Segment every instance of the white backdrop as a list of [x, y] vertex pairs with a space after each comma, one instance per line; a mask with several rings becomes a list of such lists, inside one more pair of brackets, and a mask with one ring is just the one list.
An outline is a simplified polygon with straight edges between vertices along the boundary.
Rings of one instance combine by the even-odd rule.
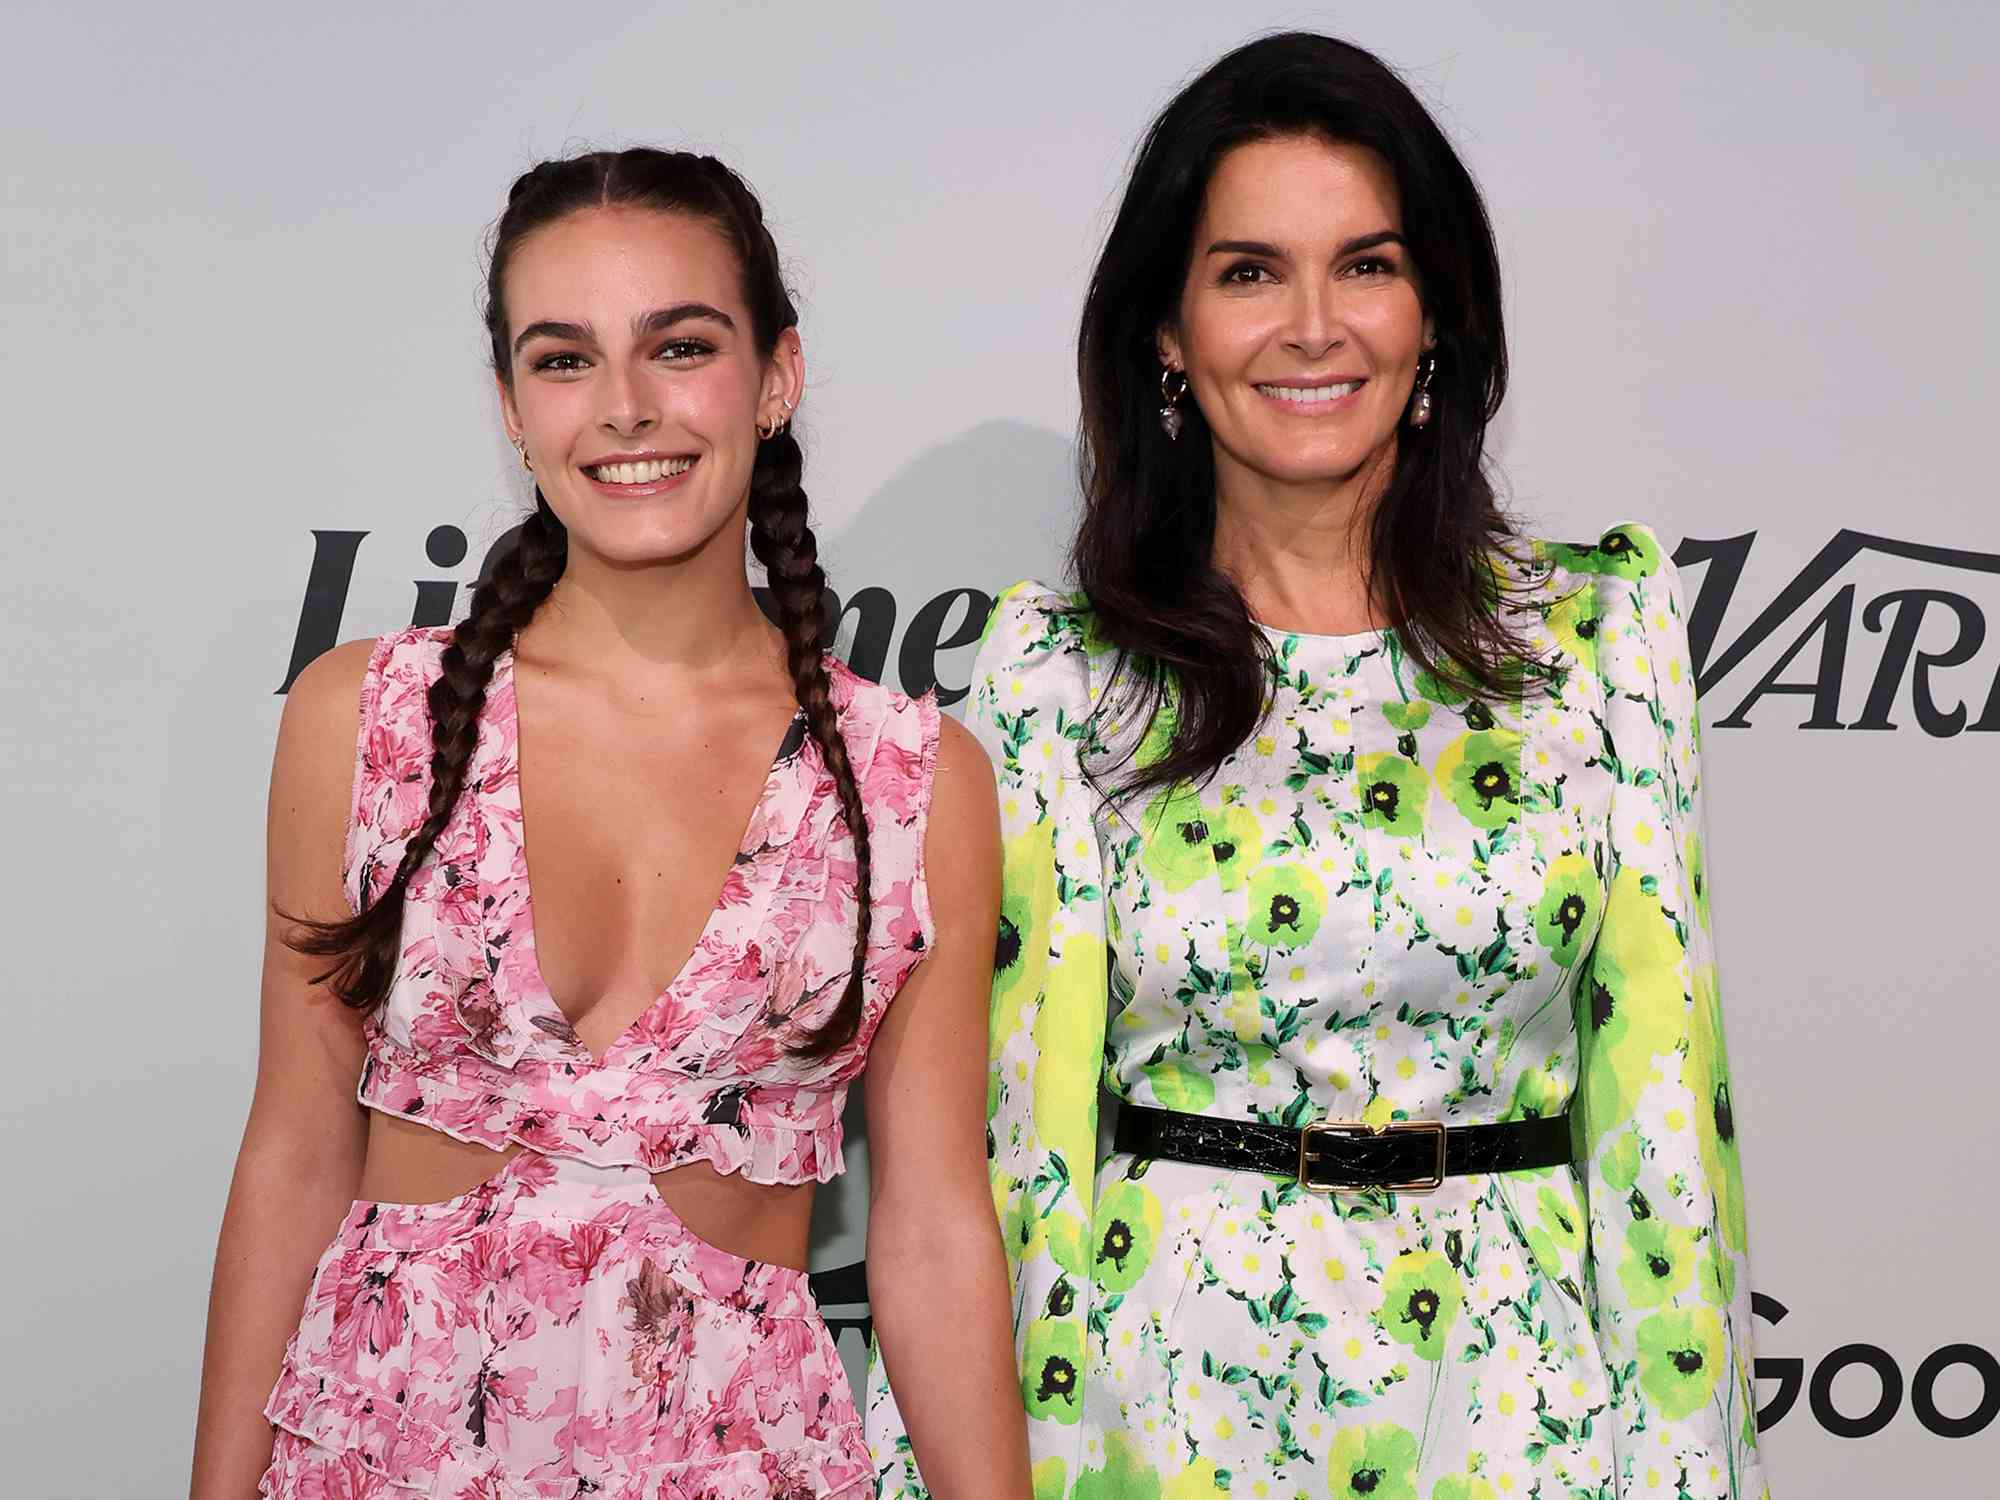
[[[253, 1067], [264, 777], [318, 531], [362, 532], [339, 635], [407, 625], [423, 582], [465, 582], [524, 495], [494, 414], [476, 312], [480, 238], [516, 171], [577, 144], [696, 143], [740, 165], [765, 199], [805, 302], [808, 475], [837, 588], [885, 587], [897, 602], [889, 680], [930, 669], [905, 627], [929, 599], [1055, 569], [1070, 510], [1073, 334], [1084, 280], [1137, 133], [1184, 77], [1255, 28], [1304, 23], [1350, 36], [1400, 64], [1444, 118], [1489, 193], [1504, 250], [1517, 379], [1497, 444], [1520, 513], [1545, 533], [1580, 536], [1632, 517], [1698, 543], [1756, 535], [1686, 574], [1709, 650], [1708, 742], [1716, 905], [1759, 1287], [1789, 1313], [1759, 1327], [1766, 1403], [1795, 1403], [1765, 1435], [1778, 1495], [1988, 1494], [2000, 1426], [2000, 1308], [1990, 1287], [1996, 1019], [1991, 885], [2000, 743], [2000, 531], [1990, 485], [2000, 161], [1992, 100], [2000, 14], [1951, 4], [1219, 6], [680, 6], [145, 4], [9, 3], [4, 13], [5, 363], [4, 776], [9, 1212], [0, 1216], [0, 1438], [10, 1494], [171, 1494], [184, 1487], [209, 1258]], [[857, 1259], [860, 1173], [823, 1204], [818, 1266]], [[1845, 528], [1880, 540], [1857, 551], [1786, 588]], [[449, 524], [473, 542], [455, 567], [426, 559], [426, 537]], [[963, 684], [970, 648], [936, 654], [946, 687]]]

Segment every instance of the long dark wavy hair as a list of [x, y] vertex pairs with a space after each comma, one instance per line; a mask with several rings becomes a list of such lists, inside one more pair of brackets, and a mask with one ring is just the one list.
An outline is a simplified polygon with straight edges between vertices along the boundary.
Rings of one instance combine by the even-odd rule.
[[[389, 885], [357, 914], [341, 922], [302, 922], [291, 941], [300, 951], [333, 960], [323, 979], [347, 1005], [366, 1010], [387, 998], [396, 971], [405, 894], [411, 877], [431, 855], [462, 793], [495, 663], [549, 595], [566, 568], [568, 533], [537, 487], [534, 509], [474, 594], [469, 614], [455, 629], [428, 697], [433, 748], [427, 817], [411, 838]], [[527, 236], [571, 214], [597, 206], [639, 207], [697, 218], [714, 226], [736, 254], [756, 348], [766, 359], [798, 319], [760, 203], [740, 177], [711, 156], [638, 148], [544, 161], [515, 180], [492, 239], [484, 308], [494, 367], [503, 381], [512, 381], [504, 287], [509, 261]], [[853, 1038], [863, 1013], [862, 967], [871, 932], [871, 857], [865, 813], [845, 741], [839, 729], [823, 655], [825, 578], [808, 518], [800, 445], [787, 425], [759, 444], [751, 476], [748, 512], [750, 548], [764, 568], [786, 646], [789, 671], [808, 731], [832, 775], [858, 860], [858, 923], [848, 981], [841, 1001], [823, 1024], [802, 1037], [794, 1049], [802, 1056], [826, 1056]]]
[[1111, 695], [1123, 718], [1136, 697], [1145, 724], [1171, 699], [1171, 733], [1160, 756], [1130, 767], [1120, 794], [1208, 778], [1255, 730], [1268, 707], [1268, 647], [1236, 585], [1213, 564], [1217, 484], [1209, 428], [1192, 399], [1184, 403], [1185, 430], [1177, 443], [1163, 432], [1157, 331], [1175, 321], [1206, 189], [1220, 158], [1245, 143], [1303, 135], [1367, 147], [1386, 159], [1400, 191], [1404, 236], [1436, 335], [1429, 424], [1401, 429], [1396, 465], [1372, 513], [1368, 568], [1373, 605], [1390, 621], [1413, 664], [1459, 691], [1500, 696], [1520, 692], [1529, 650], [1503, 623], [1496, 555], [1514, 539], [1484, 464], [1484, 434], [1504, 395], [1507, 371], [1497, 247], [1477, 185], [1430, 114], [1391, 68], [1363, 49], [1319, 34], [1291, 32], [1256, 40], [1224, 56], [1170, 101], [1146, 134], [1086, 296], [1079, 337], [1079, 462], [1085, 508], [1071, 559], [1097, 635], [1119, 652]]

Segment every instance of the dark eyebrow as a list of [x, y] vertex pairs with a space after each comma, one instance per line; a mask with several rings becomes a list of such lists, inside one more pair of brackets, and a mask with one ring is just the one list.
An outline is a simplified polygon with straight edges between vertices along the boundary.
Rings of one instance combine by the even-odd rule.
[[1288, 258], [1275, 245], [1263, 242], [1240, 240], [1218, 240], [1209, 246], [1206, 253], [1210, 255], [1223, 254], [1240, 254], [1280, 260]]
[[678, 323], [689, 320], [706, 320], [718, 323], [727, 330], [735, 331], [734, 321], [728, 314], [711, 305], [699, 302], [683, 302], [652, 311], [635, 320], [633, 327], [635, 335], [660, 332]]
[[[684, 302], [646, 312], [634, 320], [633, 329], [635, 336], [657, 333], [687, 320], [706, 320], [718, 323], [724, 328], [734, 332], [735, 324], [728, 314], [711, 305], [699, 302]], [[542, 320], [525, 326], [511, 346], [516, 354], [531, 339], [542, 337], [582, 343], [594, 342], [596, 336], [592, 324]]]
[[[1218, 240], [1208, 247], [1206, 254], [1242, 254], [1277, 260], [1289, 258], [1276, 245], [1265, 242], [1242, 240]], [[1403, 234], [1391, 229], [1384, 229], [1344, 241], [1336, 250], [1336, 259], [1387, 244], [1406, 246]]]
[[583, 343], [593, 342], [595, 338], [594, 330], [589, 323], [580, 324], [548, 320], [542, 320], [526, 326], [517, 336], [512, 345], [513, 352], [518, 353], [523, 346], [533, 338], [544, 337]]
[[1401, 232], [1390, 229], [1383, 229], [1378, 231], [1343, 242], [1336, 254], [1337, 259], [1362, 251], [1390, 244], [1408, 248]]

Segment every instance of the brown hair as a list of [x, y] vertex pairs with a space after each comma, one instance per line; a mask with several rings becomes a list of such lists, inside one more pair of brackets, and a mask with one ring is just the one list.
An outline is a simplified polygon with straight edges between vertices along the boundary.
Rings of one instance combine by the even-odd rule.
[[[347, 1005], [366, 1010], [387, 997], [396, 972], [405, 895], [410, 879], [432, 852], [462, 792], [494, 666], [551, 591], [566, 567], [568, 533], [537, 488], [535, 508], [474, 595], [468, 617], [455, 628], [428, 696], [433, 746], [428, 814], [411, 837], [389, 885], [353, 917], [338, 922], [301, 922], [292, 946], [334, 962], [321, 977]], [[503, 381], [511, 378], [503, 284], [510, 259], [528, 235], [573, 213], [596, 206], [632, 206], [694, 216], [714, 225], [736, 253], [756, 347], [766, 358], [798, 319], [760, 203], [739, 176], [711, 156], [637, 148], [542, 162], [516, 180], [492, 238], [485, 311], [495, 369]], [[858, 925], [846, 992], [827, 1021], [804, 1037], [795, 1050], [802, 1056], [826, 1056], [853, 1038], [861, 1021], [863, 964], [871, 930], [869, 835], [859, 788], [838, 723], [824, 660], [823, 573], [809, 521], [800, 447], [788, 426], [760, 442], [751, 478], [748, 512], [750, 548], [764, 568], [787, 650], [788, 667], [808, 731], [832, 774], [858, 859]]]

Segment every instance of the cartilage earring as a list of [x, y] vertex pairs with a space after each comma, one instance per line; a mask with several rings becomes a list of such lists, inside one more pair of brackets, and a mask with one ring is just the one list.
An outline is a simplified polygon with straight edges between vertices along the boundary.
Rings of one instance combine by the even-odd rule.
[[1434, 412], [1434, 399], [1429, 389], [1435, 365], [1435, 356], [1426, 353], [1422, 358], [1408, 420], [1412, 428], [1421, 428], [1430, 421]]
[[1170, 441], [1177, 441], [1183, 429], [1185, 417], [1178, 405], [1189, 386], [1184, 372], [1167, 365], [1162, 371], [1161, 386], [1162, 404], [1159, 411], [1159, 419], [1163, 430]]

